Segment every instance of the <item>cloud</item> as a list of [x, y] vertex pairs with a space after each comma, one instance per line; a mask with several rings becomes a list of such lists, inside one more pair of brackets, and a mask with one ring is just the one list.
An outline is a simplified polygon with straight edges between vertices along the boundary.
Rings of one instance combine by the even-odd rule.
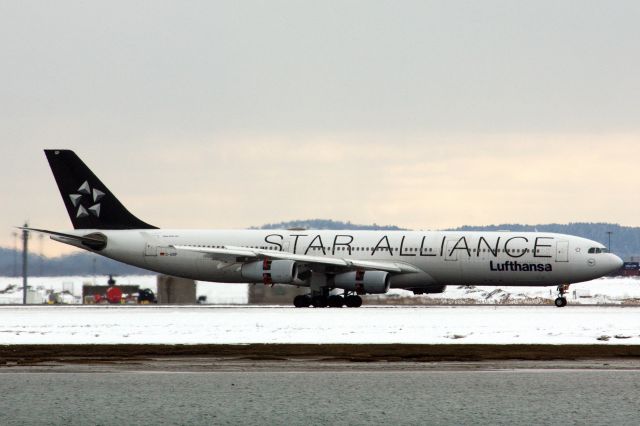
[[[294, 218], [325, 217], [364, 223], [391, 223], [414, 228], [440, 228], [472, 223], [569, 221], [582, 220], [614, 220], [629, 224], [637, 223], [637, 208], [624, 202], [628, 194], [624, 184], [640, 178], [634, 160], [640, 153], [636, 137], [632, 135], [538, 135], [525, 137], [518, 135], [403, 135], [396, 144], [394, 135], [360, 135], [344, 134], [259, 137], [231, 135], [213, 140], [208, 145], [200, 141], [194, 146], [209, 146], [168, 172], [165, 168], [185, 147], [176, 147], [160, 155], [167, 160], [154, 175], [166, 176], [169, 185], [149, 187], [156, 195], [144, 201], [160, 204], [171, 202], [189, 212], [156, 214], [156, 220], [166, 226], [179, 221], [179, 226], [240, 227]], [[187, 214], [193, 223], [181, 220]]]
[[637, 225], [640, 202], [632, 189], [638, 181], [638, 81], [640, 56], [634, 54], [640, 34], [638, 2], [624, 1], [600, 7], [585, 6], [581, 2], [487, 3], [461, 6], [454, 2], [380, 2], [276, 3], [197, 2], [188, 7], [161, 2], [153, 6], [120, 2], [82, 7], [65, 1], [39, 5], [7, 4], [0, 15], [0, 46], [4, 61], [0, 71], [0, 136], [4, 144], [0, 161], [0, 191], [3, 197], [0, 244], [11, 245], [11, 227], [27, 218], [38, 226], [57, 228], [70, 226], [41, 149], [55, 147], [74, 148], [132, 211], [153, 224], [180, 227], [244, 227], [294, 218], [320, 217], [392, 224], [415, 228], [440, 228], [465, 224], [601, 220]]

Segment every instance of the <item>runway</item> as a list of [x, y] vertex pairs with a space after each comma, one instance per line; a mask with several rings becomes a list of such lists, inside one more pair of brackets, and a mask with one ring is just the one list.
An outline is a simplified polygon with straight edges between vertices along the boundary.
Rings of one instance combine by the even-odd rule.
[[250, 369], [204, 372], [151, 372], [147, 371], [42, 373], [38, 372], [0, 372], [0, 423], [7, 425], [39, 424], [103, 425], [192, 424], [264, 425], [269, 424], [303, 425], [316, 424], [349, 425], [389, 424], [398, 425], [504, 424], [515, 425], [548, 424], [637, 424], [637, 393], [640, 370], [538, 369], [494, 370], [485, 367], [442, 371], [424, 369], [388, 370], [377, 364], [367, 368], [287, 370]]

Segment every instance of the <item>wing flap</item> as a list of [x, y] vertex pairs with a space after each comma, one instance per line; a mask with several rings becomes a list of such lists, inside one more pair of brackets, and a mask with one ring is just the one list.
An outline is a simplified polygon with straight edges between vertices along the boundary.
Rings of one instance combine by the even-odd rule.
[[175, 245], [171, 246], [177, 250], [203, 253], [212, 255], [214, 258], [218, 255], [227, 257], [231, 256], [236, 257], [257, 257], [253, 250], [242, 248], [217, 248], [197, 247], [181, 245]]
[[267, 258], [287, 260], [291, 260], [305, 263], [343, 268], [349, 270], [359, 269], [384, 271], [396, 273], [416, 273], [421, 271], [418, 268], [402, 262], [378, 261], [370, 261], [345, 258], [315, 256], [296, 254], [288, 252], [231, 246], [226, 246], [222, 248], [192, 247], [194, 246], [175, 245], [174, 248], [178, 250], [201, 253], [209, 255], [214, 259], [227, 260], [231, 257], [235, 258], [239, 257], [261, 259]]

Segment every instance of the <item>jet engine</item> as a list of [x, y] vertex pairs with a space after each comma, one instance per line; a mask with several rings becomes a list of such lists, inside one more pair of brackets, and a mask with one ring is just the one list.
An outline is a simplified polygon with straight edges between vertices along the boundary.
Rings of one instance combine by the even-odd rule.
[[359, 294], [384, 294], [389, 290], [390, 284], [390, 278], [388, 273], [383, 271], [353, 271], [335, 275], [334, 280], [335, 287], [347, 290], [348, 291], [354, 291]]
[[295, 278], [297, 274], [297, 267], [295, 261], [289, 260], [277, 260], [263, 259], [265, 260], [247, 263], [242, 266], [241, 271], [242, 277], [250, 282], [262, 282], [266, 284], [279, 283], [287, 284], [292, 282]]

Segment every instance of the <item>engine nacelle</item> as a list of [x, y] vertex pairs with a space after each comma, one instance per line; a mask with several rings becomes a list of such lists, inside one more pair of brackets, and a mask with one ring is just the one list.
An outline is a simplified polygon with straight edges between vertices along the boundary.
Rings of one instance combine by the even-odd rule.
[[390, 277], [388, 273], [383, 271], [354, 271], [338, 274], [334, 278], [334, 283], [335, 287], [350, 291], [354, 291], [359, 294], [384, 294], [389, 290], [390, 284]]
[[262, 282], [265, 284], [280, 283], [287, 284], [292, 282], [295, 278], [297, 274], [297, 267], [295, 261], [289, 260], [276, 260], [264, 259], [263, 261], [259, 261], [247, 263], [242, 266], [241, 271], [242, 277], [250, 282]]

